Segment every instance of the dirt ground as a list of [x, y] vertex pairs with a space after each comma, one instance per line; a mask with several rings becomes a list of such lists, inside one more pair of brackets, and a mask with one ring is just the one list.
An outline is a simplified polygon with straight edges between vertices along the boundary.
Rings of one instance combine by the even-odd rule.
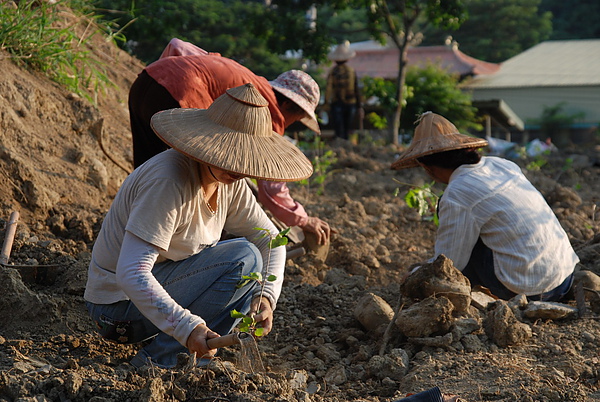
[[[419, 170], [391, 171], [388, 167], [402, 149], [364, 141], [356, 145], [333, 140], [327, 144], [337, 157], [322, 187], [291, 185], [292, 194], [312, 214], [327, 220], [337, 231], [325, 262], [310, 254], [288, 261], [284, 288], [276, 313], [274, 331], [257, 345], [267, 372], [247, 373], [236, 362], [241, 353], [239, 345], [221, 350], [218, 359], [207, 368], [192, 368], [183, 361], [178, 369], [164, 370], [152, 367], [137, 370], [127, 363], [141, 345], [121, 346], [104, 341], [95, 333], [85, 309], [83, 294], [91, 248], [103, 217], [132, 162], [126, 93], [143, 65], [104, 40], [96, 40], [93, 53], [106, 63], [115, 86], [98, 95], [97, 107], [42, 77], [18, 67], [0, 52], [0, 242], [12, 211], [20, 214], [8, 266], [0, 269], [0, 401], [391, 401], [437, 386], [468, 401], [600, 401], [600, 316], [587, 301], [587, 313], [561, 318], [527, 318], [516, 310], [506, 327], [520, 329], [529, 335], [505, 344], [487, 329], [494, 312], [470, 307], [463, 314], [449, 313], [451, 327], [419, 337], [406, 336], [395, 326], [386, 338], [380, 328], [365, 329], [354, 313], [365, 294], [377, 295], [395, 310], [400, 300], [400, 278], [411, 264], [432, 257], [436, 226], [405, 205], [402, 195], [409, 189], [396, 181], [423, 186], [428, 180]], [[600, 165], [600, 148], [597, 142], [560, 150], [539, 170], [532, 169], [532, 159], [518, 160], [526, 174], [547, 199], [569, 235], [585, 269], [600, 272]]]

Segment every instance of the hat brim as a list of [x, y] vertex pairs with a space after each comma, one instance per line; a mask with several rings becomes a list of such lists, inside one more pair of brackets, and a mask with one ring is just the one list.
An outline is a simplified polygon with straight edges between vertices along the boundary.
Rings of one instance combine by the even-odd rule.
[[475, 137], [471, 137], [463, 134], [446, 134], [443, 138], [444, 143], [438, 143], [433, 146], [427, 144], [422, 141], [414, 141], [400, 156], [396, 161], [391, 164], [391, 168], [397, 170], [408, 168], [419, 167], [417, 159], [424, 156], [453, 150], [464, 149], [476, 149], [484, 147], [488, 145], [487, 141], [483, 139]]
[[303, 98], [293, 91], [286, 88], [280, 87], [276, 81], [270, 81], [272, 88], [288, 98], [298, 105], [308, 115], [299, 120], [310, 129], [318, 134], [322, 133], [321, 132], [315, 112], [310, 104]]
[[228, 127], [216, 123], [209, 118], [205, 109], [178, 108], [162, 111], [154, 115], [151, 120], [151, 126], [159, 138], [174, 149], [195, 160], [235, 174], [271, 181], [297, 181], [310, 177], [313, 172], [312, 164], [300, 150], [284, 138], [273, 131], [271, 136], [257, 136], [236, 131]]
[[356, 52], [350, 52], [352, 53], [341, 54], [335, 55], [337, 54], [331, 54], [328, 58], [332, 61], [338, 62], [341, 61], [347, 61], [355, 57], [356, 56]]

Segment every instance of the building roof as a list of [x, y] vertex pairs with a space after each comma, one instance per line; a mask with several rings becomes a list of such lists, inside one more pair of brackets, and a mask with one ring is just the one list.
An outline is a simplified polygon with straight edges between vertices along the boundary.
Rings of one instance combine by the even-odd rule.
[[538, 87], [579, 86], [600, 85], [600, 39], [588, 39], [586, 40], [574, 40], [552, 41], [543, 42], [503, 62], [500, 71], [493, 75], [487, 76], [476, 76], [462, 87], [472, 89], [499, 88]]
[[[463, 76], [486, 74], [492, 74], [499, 70], [500, 65], [479, 60], [469, 56], [460, 51], [456, 45], [432, 46], [412, 47], [408, 49], [408, 65], [424, 67], [428, 64], [436, 64], [451, 73], [456, 73]], [[356, 57], [348, 61], [348, 65], [354, 68], [359, 78], [366, 76], [393, 79], [397, 78], [399, 59], [399, 51], [395, 45], [382, 46], [374, 41], [351, 43], [350, 48], [356, 52]]]

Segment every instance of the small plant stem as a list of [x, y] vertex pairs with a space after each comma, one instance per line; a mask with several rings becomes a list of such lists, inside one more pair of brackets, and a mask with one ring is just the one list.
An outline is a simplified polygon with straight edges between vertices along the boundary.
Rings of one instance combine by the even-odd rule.
[[396, 321], [397, 317], [399, 313], [402, 309], [405, 303], [401, 303], [402, 299], [402, 295], [398, 302], [398, 304], [394, 312], [394, 315], [391, 321], [386, 328], [386, 329], [383, 335], [382, 344], [379, 350], [379, 355], [381, 356], [385, 354], [385, 351], [390, 338], [391, 330]]

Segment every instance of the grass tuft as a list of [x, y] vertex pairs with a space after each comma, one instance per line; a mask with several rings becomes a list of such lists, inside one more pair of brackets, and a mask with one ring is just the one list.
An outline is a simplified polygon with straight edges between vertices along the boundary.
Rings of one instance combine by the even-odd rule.
[[[0, 1], [0, 49], [6, 51], [15, 62], [30, 69], [43, 72], [51, 79], [94, 103], [96, 94], [112, 83], [108, 77], [103, 63], [93, 58], [88, 49], [88, 42], [100, 29], [93, 14], [83, 15], [74, 15], [66, 0], [56, 2], [32, 0], [34, 1]], [[78, 30], [83, 32], [78, 34]]]

